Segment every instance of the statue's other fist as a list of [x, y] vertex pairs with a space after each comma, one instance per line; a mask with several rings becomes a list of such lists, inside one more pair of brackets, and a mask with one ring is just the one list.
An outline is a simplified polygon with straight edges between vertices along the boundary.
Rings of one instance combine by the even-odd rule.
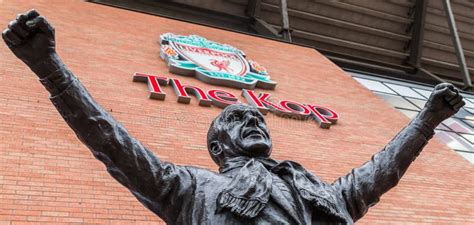
[[447, 83], [443, 83], [436, 85], [428, 101], [425, 106], [425, 110], [430, 113], [430, 120], [437, 124], [457, 113], [461, 107], [465, 105], [465, 101], [464, 103], [463, 98], [459, 93], [459, 90], [451, 84]]
[[44, 17], [40, 16], [36, 10], [33, 9], [23, 14], [18, 14], [17, 18], [9, 23], [8, 28], [2, 32], [2, 37], [7, 45], [14, 54], [31, 68], [39, 63], [55, 54], [55, 44], [54, 29], [47, 21]]

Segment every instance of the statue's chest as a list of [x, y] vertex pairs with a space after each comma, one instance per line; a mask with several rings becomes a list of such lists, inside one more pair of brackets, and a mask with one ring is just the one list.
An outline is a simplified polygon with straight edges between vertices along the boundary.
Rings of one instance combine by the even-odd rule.
[[[305, 208], [301, 200], [295, 197], [290, 185], [282, 179], [275, 175], [273, 175], [271, 193], [268, 204], [258, 217], [251, 221], [247, 221], [243, 224], [295, 224], [295, 219], [300, 222], [305, 220], [301, 212], [303, 208]], [[196, 188], [194, 194], [194, 218], [200, 218], [201, 224], [207, 224], [203, 221], [212, 218], [212, 221], [219, 221], [228, 224], [242, 224], [242, 221], [230, 212], [217, 210], [217, 200], [220, 193], [227, 188], [232, 179], [231, 177], [221, 176], [213, 176], [209, 177], [201, 177], [197, 183], [196, 181]]]

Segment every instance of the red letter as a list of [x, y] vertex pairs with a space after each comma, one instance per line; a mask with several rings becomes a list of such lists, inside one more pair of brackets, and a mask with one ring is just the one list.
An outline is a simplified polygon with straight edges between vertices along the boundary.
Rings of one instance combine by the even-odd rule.
[[178, 97], [178, 102], [188, 104], [190, 103], [191, 99], [187, 92], [191, 92], [189, 93], [193, 95], [198, 99], [199, 105], [204, 106], [210, 106], [212, 102], [207, 96], [205, 92], [200, 88], [195, 86], [187, 85], [182, 85], [179, 79], [170, 79], [171, 84], [174, 89], [175, 92]]
[[311, 115], [311, 111], [306, 107], [304, 105], [297, 102], [286, 100], [282, 100], [281, 102], [280, 100], [280, 105], [286, 110], [289, 112], [288, 115], [292, 115], [300, 117], [302, 119], [306, 119]]
[[270, 96], [270, 94], [266, 93], [260, 93], [258, 98], [253, 91], [245, 89], [242, 89], [242, 94], [246, 99], [250, 105], [257, 107], [260, 111], [261, 113], [266, 115], [269, 109], [277, 114], [283, 113], [287, 113], [290, 112], [277, 105], [267, 100]]
[[311, 111], [314, 118], [317, 122], [321, 128], [329, 128], [331, 125], [336, 123], [339, 117], [337, 113], [330, 109], [324, 107], [311, 105], [307, 105]]
[[208, 97], [212, 100], [212, 103], [216, 106], [221, 108], [225, 108], [226, 106], [238, 103], [238, 98], [237, 100], [236, 96], [231, 93], [221, 90], [209, 90], [207, 93]]
[[166, 86], [168, 83], [168, 78], [154, 75], [139, 73], [135, 72], [137, 73], [134, 73], [133, 81], [136, 82], [147, 82], [150, 93], [149, 97], [154, 99], [163, 100], [164, 100], [166, 95], [161, 89], [160, 85], [162, 85]]

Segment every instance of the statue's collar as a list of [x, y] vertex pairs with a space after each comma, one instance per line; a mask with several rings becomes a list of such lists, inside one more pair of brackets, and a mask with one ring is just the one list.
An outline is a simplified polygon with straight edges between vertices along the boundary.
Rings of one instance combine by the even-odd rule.
[[238, 169], [242, 168], [244, 165], [252, 159], [256, 160], [260, 162], [269, 170], [278, 164], [278, 162], [277, 161], [270, 158], [260, 157], [253, 157], [255, 158], [243, 156], [238, 156], [240, 157], [235, 157], [226, 159], [224, 163], [219, 169], [219, 173], [224, 174], [231, 174], [239, 171]]

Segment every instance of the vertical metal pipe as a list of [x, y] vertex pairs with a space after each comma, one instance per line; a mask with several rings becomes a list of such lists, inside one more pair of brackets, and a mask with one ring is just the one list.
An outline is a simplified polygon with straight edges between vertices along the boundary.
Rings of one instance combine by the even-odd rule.
[[455, 19], [451, 9], [450, 0], [443, 0], [443, 3], [450, 30], [451, 35], [456, 54], [458, 63], [463, 77], [464, 85], [466, 87], [472, 87], [472, 83], [466, 63], [462, 47], [457, 30], [455, 22]]
[[261, 6], [261, 0], [249, 0], [248, 3], [246, 10], [246, 14], [250, 17], [255, 18], [260, 18]]
[[285, 0], [280, 0], [280, 8], [282, 19], [282, 28], [281, 32], [284, 39], [285, 40], [291, 42], [290, 26], [289, 23], [287, 1]]
[[428, 4], [428, 0], [417, 0], [415, 4], [414, 15], [413, 29], [412, 33], [412, 37], [410, 41], [410, 54], [408, 58], [408, 63], [412, 65], [417, 68], [421, 68], [421, 62], [423, 47], [424, 34], [424, 30], [426, 14], [426, 9]]

